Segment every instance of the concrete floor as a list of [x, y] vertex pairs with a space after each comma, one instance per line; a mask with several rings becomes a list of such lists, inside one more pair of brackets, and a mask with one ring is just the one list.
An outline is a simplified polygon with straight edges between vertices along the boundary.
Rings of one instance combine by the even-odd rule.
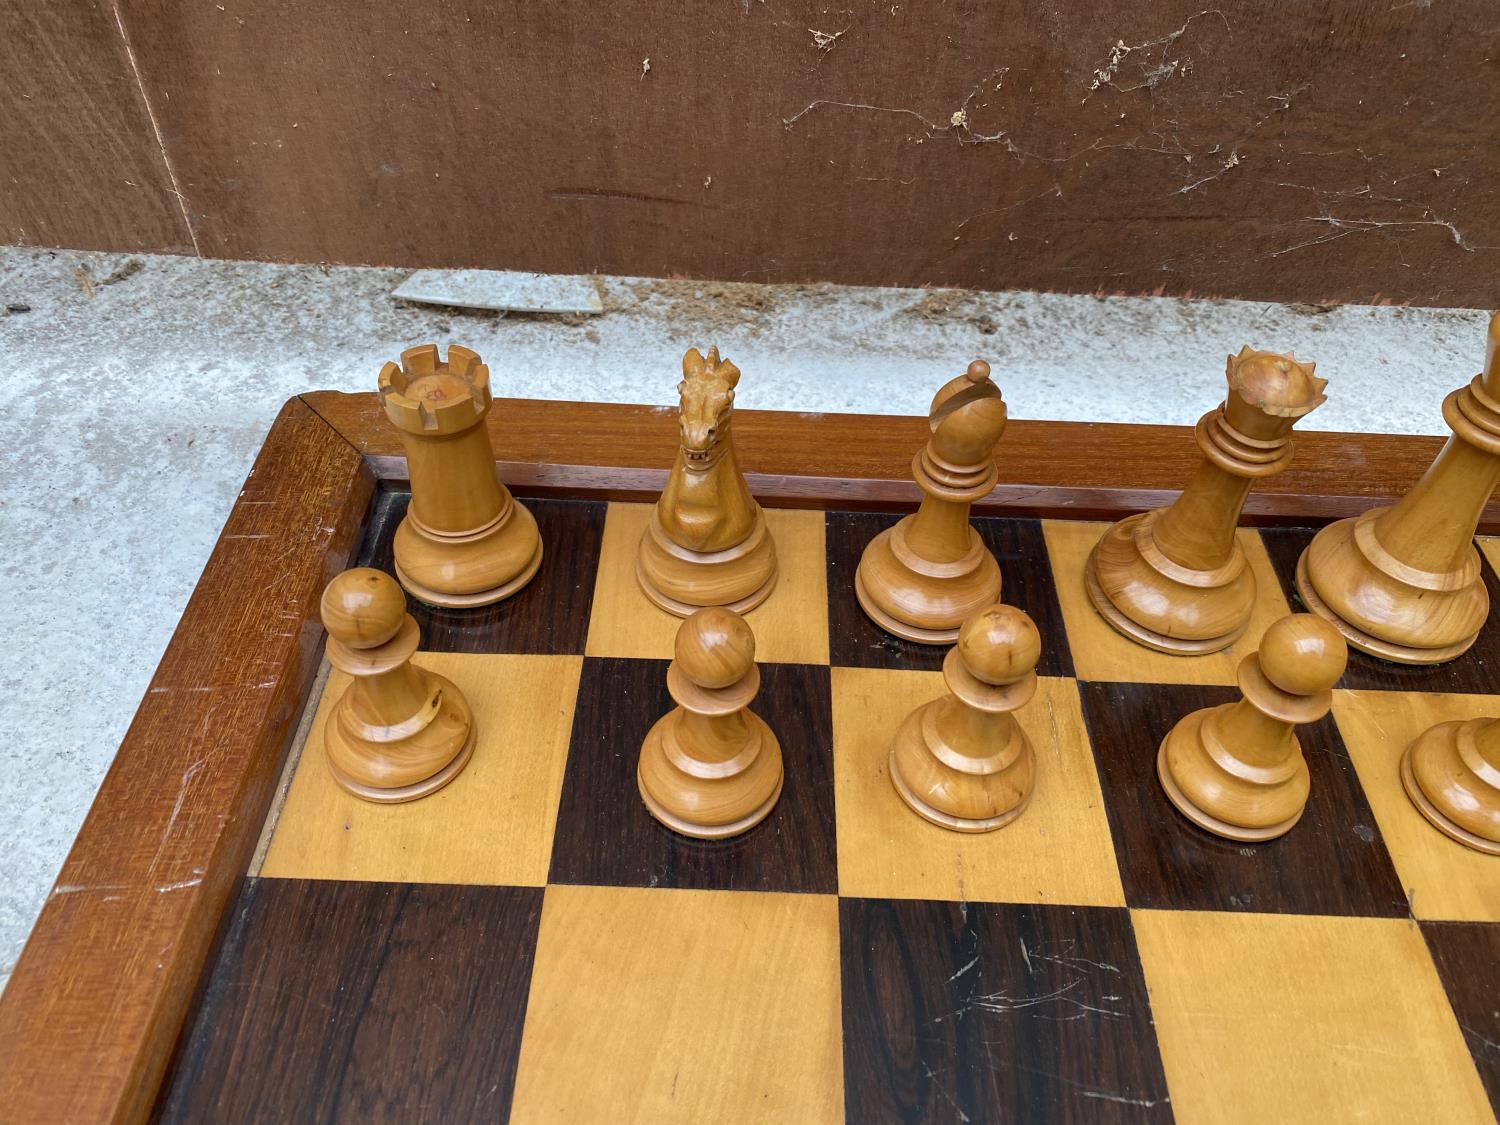
[[1301, 428], [1443, 434], [1440, 400], [1481, 366], [1486, 314], [1477, 311], [1268, 305], [1248, 302], [1072, 297], [1033, 294], [742, 285], [600, 278], [605, 314], [590, 318], [502, 316], [402, 305], [389, 296], [406, 271], [305, 267], [0, 248], [0, 342], [9, 393], [0, 426], [0, 539], [5, 545], [0, 630], [14, 648], [0, 680], [0, 973], [7, 977], [276, 411], [287, 397], [316, 388], [372, 390], [379, 365], [415, 342], [466, 343], [489, 361], [497, 395], [671, 404], [684, 349], [714, 343], [745, 372], [737, 399], [744, 408], [922, 414], [933, 390], [977, 355], [989, 359], [1015, 417], [1189, 424], [1222, 396], [1224, 355], [1244, 343], [1311, 356], [1329, 382], [1329, 399]]

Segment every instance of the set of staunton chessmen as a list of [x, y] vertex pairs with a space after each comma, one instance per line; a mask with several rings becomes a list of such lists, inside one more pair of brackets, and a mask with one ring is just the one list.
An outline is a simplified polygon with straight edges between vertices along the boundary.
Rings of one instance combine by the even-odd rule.
[[[1164, 734], [1157, 761], [1159, 781], [1178, 810], [1207, 831], [1240, 841], [1272, 840], [1295, 826], [1309, 797], [1309, 775], [1294, 728], [1327, 714], [1350, 647], [1406, 665], [1449, 661], [1470, 648], [1488, 614], [1488, 598], [1472, 539], [1500, 469], [1500, 318], [1491, 322], [1484, 371], [1443, 404], [1453, 435], [1421, 480], [1400, 503], [1329, 525], [1311, 543], [1297, 569], [1297, 588], [1308, 610], [1274, 622], [1238, 667], [1239, 701], [1187, 714]], [[867, 544], [854, 581], [859, 604], [879, 627], [912, 643], [953, 646], [942, 665], [948, 693], [918, 708], [892, 733], [888, 775], [906, 805], [933, 824], [961, 832], [992, 832], [1022, 816], [1035, 788], [1038, 760], [1015, 714], [1034, 694], [1042, 638], [1026, 613], [1001, 602], [1002, 570], [970, 522], [970, 508], [998, 482], [994, 450], [1007, 424], [1006, 406], [985, 362], [977, 360], [938, 391], [929, 409], [930, 438], [912, 461], [921, 507]], [[775, 732], [750, 708], [761, 685], [748, 613], [774, 595], [778, 568], [774, 539], [736, 461], [731, 425], [739, 369], [716, 353], [684, 357], [680, 396], [680, 449], [637, 553], [636, 574], [646, 599], [683, 620], [666, 680], [676, 707], [645, 733], [637, 773], [641, 797], [654, 818], [686, 837], [721, 838], [748, 831], [768, 815], [782, 792], [782, 757]], [[1170, 506], [1126, 517], [1104, 532], [1079, 576], [1099, 614], [1121, 634], [1150, 649], [1186, 657], [1223, 650], [1246, 634], [1256, 598], [1255, 578], [1235, 534], [1249, 488], [1290, 463], [1293, 425], [1326, 398], [1313, 364], [1246, 347], [1227, 361], [1228, 394], [1195, 428], [1202, 464]], [[406, 446], [413, 500], [394, 541], [396, 579], [415, 599], [455, 609], [493, 604], [520, 591], [541, 566], [543, 550], [535, 520], [499, 480], [484, 418], [491, 404], [487, 367], [468, 349], [411, 348], [379, 374], [380, 401]], [[326, 727], [329, 763], [339, 784], [364, 800], [407, 801], [433, 792], [461, 772], [474, 748], [473, 718], [456, 684], [410, 663], [420, 638], [397, 582], [381, 571], [357, 568], [332, 580], [321, 604], [331, 663], [354, 678]], [[1402, 777], [1411, 800], [1438, 829], [1472, 848], [1500, 855], [1500, 719], [1438, 724], [1403, 750]]]

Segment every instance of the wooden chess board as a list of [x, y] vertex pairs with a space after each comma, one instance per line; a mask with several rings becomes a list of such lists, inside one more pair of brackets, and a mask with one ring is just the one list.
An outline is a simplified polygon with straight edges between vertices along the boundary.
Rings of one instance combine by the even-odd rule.
[[[905, 469], [926, 422], [737, 413], [737, 446], [776, 539], [782, 577], [770, 601], [750, 614], [764, 681], [754, 707], [780, 737], [786, 788], [771, 818], [743, 837], [715, 843], [676, 837], [650, 818], [636, 793], [635, 759], [647, 728], [671, 707], [664, 675], [678, 621], [651, 606], [635, 585], [634, 551], [676, 441], [670, 411], [499, 401], [489, 417], [503, 476], [536, 515], [546, 548], [541, 573], [519, 596], [480, 611], [409, 606], [423, 628], [421, 663], [460, 684], [474, 710], [479, 740], [470, 766], [445, 790], [411, 805], [368, 805], [345, 794], [329, 777], [319, 732], [343, 678], [320, 665], [317, 593], [345, 565], [391, 566], [391, 537], [410, 495], [373, 397], [327, 394], [290, 403], [272, 433], [0, 1006], [0, 1102], [26, 1119], [528, 1121], [1491, 1120], [1500, 1091], [1500, 860], [1463, 849], [1427, 825], [1403, 794], [1396, 768], [1405, 744], [1437, 719], [1500, 714], [1500, 623], [1451, 665], [1405, 669], [1353, 654], [1329, 717], [1301, 730], [1313, 791], [1298, 827], [1271, 844], [1239, 845], [1201, 832], [1173, 809], [1154, 776], [1159, 740], [1189, 710], [1234, 698], [1234, 668], [1269, 623], [1294, 608], [1293, 567], [1314, 526], [1400, 492], [1428, 464], [1435, 441], [1304, 433], [1293, 468], [1252, 495], [1240, 537], [1260, 584], [1251, 633], [1226, 653], [1184, 658], [1148, 652], [1112, 632], [1087, 602], [1082, 562], [1110, 518], [1162, 502], [1185, 480], [1197, 454], [1187, 430], [1014, 422], [999, 446], [1003, 480], [974, 523], [1003, 568], [1003, 600], [1027, 610], [1043, 636], [1038, 696], [1017, 714], [1038, 752], [1038, 790], [1025, 816], [998, 832], [970, 837], [934, 828], [905, 808], [887, 778], [886, 747], [903, 716], [943, 691], [937, 650], [885, 636], [859, 611], [851, 581], [863, 544], [917, 500]], [[1500, 540], [1480, 537], [1494, 607]]]

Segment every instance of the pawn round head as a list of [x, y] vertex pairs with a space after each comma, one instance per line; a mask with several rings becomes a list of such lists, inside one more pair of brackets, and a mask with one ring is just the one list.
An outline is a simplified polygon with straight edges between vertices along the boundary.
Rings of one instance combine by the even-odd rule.
[[754, 667], [755, 641], [749, 625], [736, 613], [724, 607], [710, 607], [699, 610], [685, 620], [678, 630], [675, 643], [675, 660], [680, 669], [693, 682], [707, 689], [722, 689], [743, 679]]
[[1286, 616], [1276, 621], [1266, 630], [1258, 650], [1261, 670], [1272, 683], [1283, 691], [1297, 695], [1316, 695], [1331, 688], [1343, 674], [1347, 662], [1348, 650], [1344, 638], [1331, 623], [1316, 615], [1302, 613]]
[[1027, 614], [1011, 605], [995, 604], [976, 613], [965, 622], [958, 637], [957, 648], [965, 668], [979, 680], [992, 685], [1005, 685], [1019, 680], [1033, 671], [1041, 653], [1041, 638], [1035, 625]]
[[400, 631], [406, 616], [405, 597], [396, 580], [381, 570], [364, 567], [347, 570], [336, 576], [325, 588], [321, 601], [320, 613], [322, 621], [330, 636], [347, 647], [358, 649], [374, 648], [389, 641]]

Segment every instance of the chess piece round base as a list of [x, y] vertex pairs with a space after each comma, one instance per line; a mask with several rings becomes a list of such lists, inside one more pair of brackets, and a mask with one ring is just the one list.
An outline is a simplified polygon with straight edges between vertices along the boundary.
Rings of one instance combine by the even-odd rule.
[[762, 604], [774, 589], [779, 571], [774, 546], [761, 509], [756, 509], [751, 534], [736, 546], [712, 553], [693, 550], [668, 540], [654, 513], [636, 555], [637, 582], [649, 600], [665, 611], [685, 619], [704, 607], [721, 606], [743, 614]]
[[1402, 757], [1400, 769], [1403, 786], [1409, 798], [1426, 819], [1441, 832], [1457, 842], [1477, 851], [1500, 856], [1500, 841], [1479, 835], [1460, 824], [1437, 804], [1424, 790], [1418, 779], [1415, 758], [1423, 754], [1439, 756], [1450, 755], [1458, 757], [1457, 741], [1463, 728], [1473, 724], [1457, 721], [1439, 724], [1425, 732], [1409, 745]]
[[756, 826], [768, 816], [777, 803], [782, 793], [784, 778], [778, 778], [774, 791], [762, 805], [746, 817], [729, 824], [708, 826], [687, 821], [669, 811], [655, 800], [640, 777], [638, 768], [638, 785], [643, 801], [651, 815], [666, 827], [681, 835], [699, 839], [721, 839], [741, 834]]
[[1191, 821], [1207, 831], [1225, 838], [1247, 842], [1262, 842], [1280, 837], [1290, 830], [1300, 820], [1303, 810], [1299, 809], [1295, 815], [1278, 824], [1267, 827], [1253, 829], [1230, 823], [1207, 813], [1192, 802], [1177, 784], [1171, 773], [1167, 760], [1167, 745], [1173, 736], [1170, 732], [1160, 745], [1157, 761], [1157, 774], [1166, 794], [1176, 808]]
[[[1370, 634], [1343, 617], [1318, 594], [1311, 580], [1308, 560], [1317, 539], [1299, 557], [1295, 574], [1295, 586], [1307, 609], [1328, 621], [1336, 627], [1350, 646], [1364, 653], [1384, 660], [1407, 665], [1428, 665], [1446, 662], [1464, 654], [1477, 640], [1478, 632], [1455, 643], [1436, 647], [1419, 647], [1406, 645]], [[1481, 584], [1477, 589], [1484, 598], [1487, 617], [1487, 593]], [[1339, 525], [1329, 525], [1319, 536], [1326, 534]]]
[[543, 548], [534, 516], [524, 505], [512, 502], [507, 512], [490, 525], [468, 536], [442, 536], [427, 530], [409, 514], [398, 527], [394, 540], [394, 570], [403, 587], [420, 601], [443, 608], [470, 608], [493, 604], [515, 594], [533, 578], [541, 565]]
[[[779, 741], [764, 720], [748, 711], [743, 714], [751, 740], [731, 760], [710, 763], [689, 758], [674, 737], [673, 726], [683, 717], [680, 709], [663, 717], [654, 724], [644, 740], [637, 770], [638, 789], [649, 812], [659, 821], [679, 834], [702, 839], [721, 839], [747, 831], [766, 818], [779, 800], [785, 780]], [[724, 820], [725, 811], [749, 808], [748, 812]], [[678, 682], [692, 692], [692, 685]]]
[[878, 534], [866, 547], [856, 571], [855, 588], [859, 603], [869, 617], [884, 630], [907, 641], [934, 646], [955, 643], [963, 623], [983, 608], [1000, 601], [1002, 580], [999, 564], [972, 529], [970, 552], [957, 562], [944, 564], [926, 562], [903, 547], [902, 530], [913, 517], [908, 515], [901, 523]]
[[1031, 802], [1034, 790], [1027, 792], [1018, 805], [1002, 814], [990, 818], [976, 819], [958, 817], [935, 808], [921, 799], [908, 785], [902, 776], [898, 767], [896, 750], [892, 749], [888, 756], [888, 771], [893, 785], [901, 799], [916, 813], [935, 825], [955, 831], [975, 834], [993, 831], [1008, 825], [1026, 811]]
[[[475, 742], [472, 711], [457, 687], [444, 677], [424, 670], [430, 689], [441, 689], [441, 700], [428, 721], [409, 736], [389, 743], [374, 743], [353, 737], [343, 729], [342, 716], [350, 698], [347, 694], [331, 713], [325, 728], [325, 746], [329, 768], [336, 782], [349, 793], [372, 802], [397, 803], [415, 800], [444, 787], [462, 771], [472, 756]], [[437, 765], [427, 776], [395, 784], [380, 784], [384, 778], [405, 778], [423, 762]]]
[[[1243, 559], [1224, 568], [1224, 575], [1184, 571], [1184, 577], [1202, 578], [1202, 583], [1175, 582], [1150, 564], [1138, 548], [1140, 526], [1160, 513], [1150, 512], [1126, 519], [1108, 529], [1088, 557], [1085, 568], [1086, 589], [1093, 606], [1115, 630], [1150, 649], [1172, 655], [1203, 655], [1221, 651], [1239, 640], [1248, 629], [1255, 596], [1255, 581]], [[1229, 630], [1204, 636], [1175, 635], [1155, 629], [1126, 613], [1109, 596], [1100, 577], [1101, 565], [1122, 578], [1115, 583], [1124, 591], [1141, 591], [1141, 617], [1147, 616], [1146, 605], [1174, 605], [1179, 614], [1189, 605], [1198, 621], [1236, 622]], [[1164, 557], [1157, 566], [1174, 567]], [[1107, 565], [1100, 562], [1105, 553], [1111, 557]], [[1199, 595], [1185, 600], [1184, 592]]]

